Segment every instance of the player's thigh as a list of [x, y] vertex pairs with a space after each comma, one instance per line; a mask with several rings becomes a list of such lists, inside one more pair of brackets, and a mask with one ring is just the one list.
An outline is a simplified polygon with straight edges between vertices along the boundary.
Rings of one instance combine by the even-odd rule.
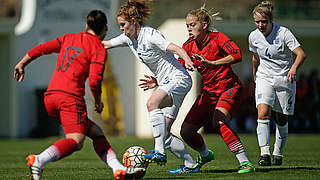
[[179, 107], [181, 106], [186, 95], [190, 90], [192, 86], [192, 81], [190, 77], [188, 76], [178, 76], [174, 78], [172, 78], [169, 82], [160, 84], [158, 89], [161, 89], [167, 92], [168, 95], [171, 99], [171, 104], [176, 106]]
[[275, 104], [273, 110], [280, 113], [287, 115], [293, 115], [294, 113], [295, 98], [296, 92], [296, 86], [295, 82], [291, 84], [291, 83], [286, 82], [284, 75], [283, 77], [278, 77], [275, 91], [276, 93], [276, 99]]
[[[241, 88], [243, 88], [239, 85], [237, 85], [233, 87], [222, 93], [218, 100], [216, 107], [216, 110], [214, 114], [214, 119], [217, 121], [222, 121], [226, 122], [230, 120], [233, 115], [235, 114], [236, 110], [239, 106], [241, 103], [241, 97], [240, 99], [241, 92]], [[218, 109], [219, 111], [219, 112], [217, 111]]]
[[201, 127], [207, 123], [212, 119], [215, 107], [215, 104], [211, 104], [208, 102], [204, 102], [200, 100], [200, 96], [199, 96], [187, 114], [187, 115], [184, 120], [185, 123], [191, 124], [200, 128]]
[[69, 96], [65, 96], [64, 100], [61, 102], [60, 109], [60, 119], [62, 127], [63, 127], [66, 134], [73, 133], [80, 133], [86, 135], [87, 135], [88, 131], [93, 125], [94, 123], [90, 120], [88, 119], [87, 114], [86, 105], [83, 99], [75, 97]]
[[167, 92], [161, 89], [157, 88], [152, 94], [148, 100], [147, 103], [147, 107], [149, 112], [155, 109], [159, 108], [161, 102], [168, 96]]
[[275, 99], [275, 90], [273, 86], [273, 79], [257, 77], [256, 80], [255, 95], [256, 107], [260, 104], [266, 104], [270, 106], [271, 107], [273, 107]]
[[54, 94], [45, 94], [44, 98], [44, 102], [46, 110], [49, 116], [53, 118], [59, 122], [60, 122], [59, 111], [59, 96], [58, 96]]

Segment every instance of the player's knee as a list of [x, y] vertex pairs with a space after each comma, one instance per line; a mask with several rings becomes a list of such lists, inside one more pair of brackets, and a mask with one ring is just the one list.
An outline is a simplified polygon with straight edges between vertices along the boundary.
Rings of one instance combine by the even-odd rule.
[[76, 141], [77, 145], [75, 148], [76, 151], [78, 151], [82, 149], [83, 147], [84, 142], [85, 138], [85, 135], [84, 137], [72, 138]]
[[146, 104], [148, 112], [152, 111], [152, 110], [160, 108], [159, 107], [159, 103], [157, 103], [153, 100], [149, 99]]
[[266, 120], [270, 119], [270, 115], [269, 117], [268, 113], [258, 113], [258, 119], [262, 120]]

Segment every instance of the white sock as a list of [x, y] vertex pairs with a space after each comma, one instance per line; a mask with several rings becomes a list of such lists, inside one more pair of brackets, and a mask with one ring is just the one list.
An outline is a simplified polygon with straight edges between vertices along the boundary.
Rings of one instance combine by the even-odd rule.
[[159, 151], [160, 153], [165, 154], [165, 150], [164, 145], [165, 147], [166, 126], [166, 123], [165, 118], [163, 113], [160, 109], [156, 109], [149, 112], [149, 113], [151, 125], [152, 125], [153, 135], [155, 139], [155, 150]]
[[196, 164], [193, 159], [189, 152], [188, 151], [182, 140], [175, 136], [176, 135], [171, 134], [170, 135], [165, 142], [165, 148], [170, 150], [176, 157], [182, 160], [183, 164], [187, 167], [191, 168], [195, 166]]
[[109, 167], [111, 167], [113, 169], [113, 173], [114, 172], [119, 169], [125, 169], [125, 167], [121, 164], [117, 158], [116, 154], [111, 147], [104, 155], [103, 161], [107, 163]]
[[199, 149], [197, 150], [202, 157], [205, 157], [209, 155], [209, 150], [205, 143], [203, 143], [203, 146]]
[[239, 163], [240, 163], [244, 162], [249, 161], [245, 152], [242, 153], [236, 155], [237, 160], [238, 158]]
[[59, 159], [60, 157], [58, 149], [57, 150], [56, 146], [52, 145], [49, 147], [41, 153], [38, 155], [37, 155], [39, 162], [40, 166], [42, 167], [46, 165], [48, 163], [52, 161], [55, 161]]
[[283, 155], [283, 151], [286, 143], [286, 141], [288, 134], [288, 122], [283, 126], [278, 126], [280, 125], [276, 124], [276, 134], [274, 148], [273, 155], [283, 156], [281, 155]]
[[261, 153], [261, 155], [266, 155], [264, 154], [270, 155], [270, 143], [269, 145], [270, 137], [270, 120], [262, 120], [258, 119], [257, 122], [258, 122], [257, 129], [257, 134], [258, 142], [260, 147]]

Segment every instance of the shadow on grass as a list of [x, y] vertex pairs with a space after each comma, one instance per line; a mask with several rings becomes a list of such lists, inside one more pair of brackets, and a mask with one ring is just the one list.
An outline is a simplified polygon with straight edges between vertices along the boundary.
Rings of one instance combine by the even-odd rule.
[[[299, 166], [297, 167], [270, 167], [260, 168], [256, 168], [256, 172], [264, 172], [277, 171], [294, 170], [320, 170], [320, 168], [311, 167]], [[215, 174], [220, 173], [234, 173], [238, 171], [238, 169], [219, 169], [215, 170], [201, 170], [200, 174], [201, 173], [211, 173]], [[145, 180], [165, 179], [190, 179], [190, 176], [186, 177], [187, 176], [175, 177], [177, 176], [169, 177], [155, 177], [157, 176], [153, 177], [143, 178]], [[195, 173], [194, 175], [198, 174], [199, 173]]]
[[[260, 168], [256, 168], [256, 172], [265, 172], [276, 171], [293, 170], [320, 170], [320, 168], [311, 167], [299, 166], [297, 167], [270, 167]], [[238, 169], [220, 169], [216, 170], [202, 170], [201, 173], [233, 173], [238, 171]]]

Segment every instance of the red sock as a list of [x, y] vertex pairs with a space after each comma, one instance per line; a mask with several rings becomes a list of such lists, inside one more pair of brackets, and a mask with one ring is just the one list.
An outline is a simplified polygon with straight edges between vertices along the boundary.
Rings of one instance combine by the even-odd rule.
[[107, 152], [111, 147], [111, 146], [104, 136], [100, 136], [98, 137], [97, 137], [93, 139], [92, 138], [93, 142], [94, 149], [96, 153], [102, 160], [106, 162], [105, 155]]
[[197, 133], [190, 139], [184, 139], [184, 140], [192, 149], [197, 150], [201, 148], [204, 143], [204, 141], [202, 137], [199, 133]]
[[241, 142], [239, 138], [235, 132], [227, 125], [223, 123], [222, 125], [221, 123], [219, 128], [218, 126], [218, 132], [222, 137], [226, 144], [230, 150], [232, 152], [236, 155], [244, 152], [245, 151]]
[[59, 153], [59, 159], [63, 159], [61, 158], [68, 156], [78, 149], [78, 145], [76, 141], [72, 139], [68, 138], [70, 139], [62, 139], [54, 143], [53, 145], [58, 149]]

